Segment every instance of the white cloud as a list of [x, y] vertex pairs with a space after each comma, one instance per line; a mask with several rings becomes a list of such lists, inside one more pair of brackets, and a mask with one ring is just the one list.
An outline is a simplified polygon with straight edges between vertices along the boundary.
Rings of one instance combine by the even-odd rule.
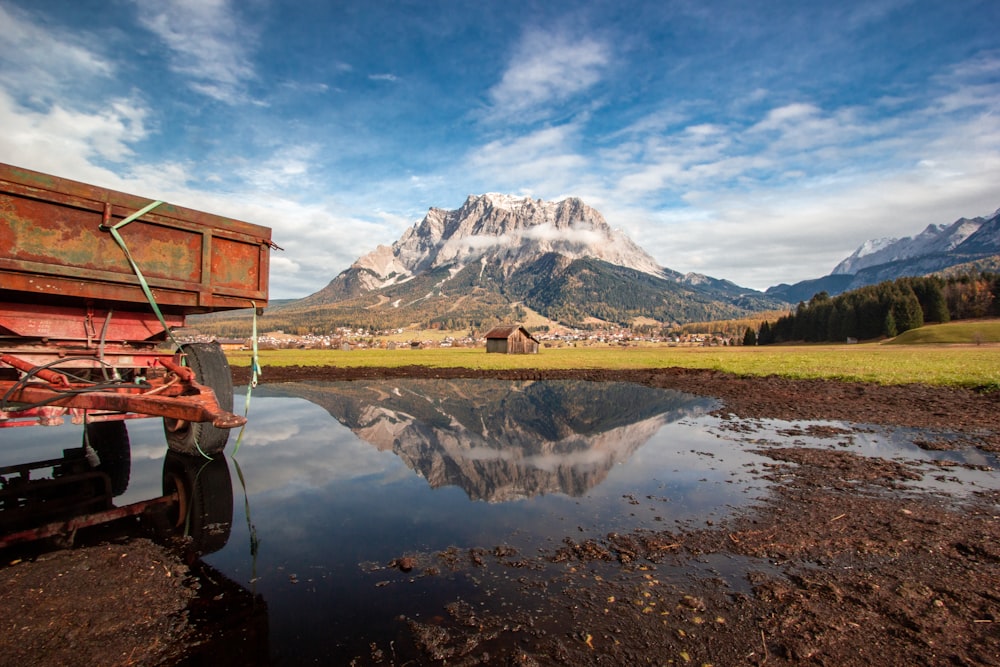
[[465, 169], [475, 174], [477, 180], [490, 184], [489, 190], [501, 188], [508, 193], [530, 194], [534, 191], [550, 193], [550, 198], [556, 198], [555, 193], [565, 193], [586, 182], [587, 158], [574, 149], [580, 127], [571, 123], [542, 129], [522, 136], [492, 141], [471, 151], [467, 157]]
[[684, 131], [687, 134], [701, 138], [705, 138], [718, 135], [724, 131], [723, 127], [709, 123], [703, 123], [686, 127]]
[[300, 191], [312, 185], [311, 168], [320, 148], [314, 145], [284, 145], [277, 147], [271, 155], [239, 160], [233, 171], [248, 189], [261, 192], [283, 192], [292, 187]]
[[488, 93], [492, 104], [489, 117], [512, 123], [528, 122], [547, 115], [547, 107], [564, 101], [587, 90], [599, 81], [611, 58], [610, 48], [607, 44], [588, 37], [576, 38], [570, 35], [533, 30], [525, 34], [501, 79]]
[[562, 241], [591, 246], [607, 241], [606, 237], [601, 233], [589, 228], [576, 227], [568, 228], [558, 228], [550, 222], [526, 229], [523, 236], [529, 239], [547, 242]]
[[954, 126], [936, 140], [922, 146], [919, 154], [927, 157], [903, 169], [866, 172], [821, 184], [801, 183], [776, 188], [760, 182], [742, 191], [708, 187], [690, 196], [690, 207], [663, 211], [627, 212], [629, 226], [636, 240], [663, 264], [680, 271], [697, 271], [760, 289], [779, 283], [823, 276], [864, 241], [879, 236], [909, 236], [931, 223], [949, 223], [961, 216], [985, 215], [1000, 206], [1000, 118], [987, 125], [980, 118], [968, 127]]
[[647, 136], [651, 134], [665, 133], [670, 127], [682, 124], [689, 118], [688, 114], [672, 106], [668, 108], [662, 108], [644, 116], [608, 136], [605, 140], [611, 140], [631, 136]]
[[463, 248], [467, 248], [471, 250], [481, 250], [499, 246], [509, 245], [511, 242], [511, 237], [505, 234], [501, 235], [491, 235], [485, 234], [483, 235], [467, 236], [459, 239], [449, 240], [448, 244], [455, 246], [454, 250], [457, 252]]
[[162, 40], [172, 52], [171, 69], [191, 79], [192, 90], [227, 103], [245, 101], [245, 84], [256, 76], [249, 59], [248, 46], [254, 42], [254, 34], [249, 26], [242, 24], [228, 0], [163, 0], [154, 4], [137, 2], [139, 22]]
[[767, 113], [766, 118], [756, 125], [753, 129], [760, 130], [782, 130], [793, 124], [797, 124], [811, 118], [816, 116], [819, 112], [818, 108], [811, 104], [800, 103], [796, 103], [773, 109]]
[[0, 157], [5, 161], [32, 169], [71, 176], [82, 180], [97, 179], [111, 188], [121, 183], [112, 173], [94, 164], [97, 159], [116, 161], [125, 160], [134, 154], [130, 144], [147, 136], [145, 121], [148, 111], [141, 103], [126, 99], [113, 100], [102, 110], [90, 113], [57, 105], [38, 111], [21, 107], [4, 90], [0, 88], [0, 124], [4, 129], [0, 134]]
[[102, 41], [84, 31], [74, 31], [43, 23], [36, 15], [0, 5], [0, 55], [0, 159], [28, 168], [102, 184], [106, 187], [120, 187], [122, 180], [99, 163], [122, 162], [134, 158], [134, 144], [150, 136], [150, 110], [141, 94], [133, 91], [125, 94], [106, 93], [106, 88], [113, 83], [118, 70], [116, 65], [102, 54]]
[[1000, 86], [993, 75], [1000, 59], [979, 56], [937, 78], [924, 99], [874, 99], [870, 105], [830, 109], [804, 102], [776, 106], [742, 125], [736, 121], [669, 131], [664, 124], [637, 122], [630, 142], [605, 149], [602, 156], [610, 171], [604, 211], [610, 223], [619, 225], [664, 265], [680, 271], [697, 271], [761, 289], [777, 283], [820, 277], [867, 239], [882, 236], [909, 236], [931, 223], [949, 223], [961, 216], [985, 215], [1000, 207], [1000, 115]]
[[16, 91], [17, 96], [35, 100], [48, 100], [68, 83], [78, 79], [86, 81], [113, 76], [116, 68], [114, 64], [97, 51], [96, 47], [87, 43], [87, 36], [68, 30], [41, 27], [33, 21], [31, 15], [0, 4], [0, 55], [0, 83], [10, 91]]

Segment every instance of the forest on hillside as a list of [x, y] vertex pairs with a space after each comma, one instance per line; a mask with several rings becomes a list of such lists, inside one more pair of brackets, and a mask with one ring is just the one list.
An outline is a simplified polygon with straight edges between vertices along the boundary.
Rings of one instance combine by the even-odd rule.
[[800, 302], [795, 311], [773, 322], [763, 322], [758, 331], [748, 330], [743, 343], [762, 345], [787, 342], [841, 342], [849, 339], [866, 340], [894, 336], [927, 323], [995, 316], [1000, 316], [1000, 274], [975, 272], [949, 276], [908, 277], [864, 287], [832, 297], [825, 292], [818, 293], [807, 302]]

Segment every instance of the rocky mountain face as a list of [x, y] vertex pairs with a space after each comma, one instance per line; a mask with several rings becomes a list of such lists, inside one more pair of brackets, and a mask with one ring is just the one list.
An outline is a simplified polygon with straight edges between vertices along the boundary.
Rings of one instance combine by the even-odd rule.
[[758, 292], [700, 274], [683, 274], [663, 267], [621, 231], [613, 229], [599, 212], [575, 197], [556, 202], [499, 194], [470, 196], [457, 210], [433, 209], [391, 246], [380, 246], [358, 260], [317, 293], [288, 306], [292, 309], [324, 307], [338, 311], [342, 320], [352, 308], [380, 321], [424, 321], [435, 310], [446, 312], [454, 323], [485, 319], [511, 319], [514, 307], [527, 306], [555, 320], [577, 324], [593, 318], [625, 324], [636, 318], [649, 318], [668, 323], [734, 317], [785, 305]]
[[580, 497], [604, 480], [616, 465], [627, 460], [667, 423], [704, 413], [717, 406], [713, 399], [628, 383], [546, 382], [512, 382], [473, 380], [397, 380], [390, 383], [287, 383], [263, 388], [266, 395], [287, 395], [304, 398], [320, 406], [364, 441], [382, 451], [392, 452], [433, 487], [457, 486], [475, 501], [502, 502], [556, 493]]
[[928, 255], [951, 252], [959, 248], [965, 241], [982, 227], [987, 220], [983, 218], [968, 219], [962, 218], [949, 225], [930, 224], [918, 235], [901, 239], [886, 238], [868, 241], [835, 267], [830, 275], [856, 274], [861, 270], [875, 266]]
[[990, 217], [962, 218], [950, 224], [931, 224], [917, 235], [900, 239], [886, 238], [867, 241], [848, 257], [841, 261], [828, 276], [790, 285], [784, 284], [769, 288], [766, 294], [791, 302], [806, 301], [821, 290], [831, 295], [906, 276], [922, 276], [954, 266], [982, 260], [1000, 254], [1000, 209]]
[[449, 211], [433, 207], [420, 223], [412, 227], [390, 248], [382, 246], [357, 261], [354, 266], [371, 272], [372, 276], [381, 280], [379, 287], [406, 279], [416, 273], [444, 266], [463, 267], [471, 263], [500, 260], [506, 274], [551, 252], [570, 259], [589, 257], [663, 277], [665, 272], [652, 258], [622, 233], [611, 228], [601, 214], [578, 199], [569, 199], [556, 203], [498, 194], [487, 194], [480, 196], [470, 196], [460, 209]]

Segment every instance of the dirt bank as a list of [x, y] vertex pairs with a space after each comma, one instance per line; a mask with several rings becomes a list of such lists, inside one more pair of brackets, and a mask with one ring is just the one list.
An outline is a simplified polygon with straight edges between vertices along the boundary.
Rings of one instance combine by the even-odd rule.
[[[781, 481], [775, 496], [761, 507], [720, 525], [700, 529], [614, 533], [596, 538], [566, 538], [560, 548], [537, 556], [497, 548], [411, 556], [408, 566], [433, 573], [438, 567], [470, 568], [485, 582], [502, 578], [498, 571], [515, 567], [522, 601], [511, 611], [483, 611], [457, 600], [446, 607], [447, 619], [431, 623], [408, 618], [411, 631], [425, 661], [446, 661], [450, 665], [498, 664], [655, 665], [1000, 665], [1000, 558], [997, 492], [979, 494], [967, 503], [908, 497], [894, 491], [915, 476], [906, 466], [828, 450], [782, 449], [764, 475]], [[744, 571], [746, 591], [705, 569], [705, 564]], [[377, 655], [362, 664], [390, 664]]]
[[[976, 488], [959, 498], [913, 491], [911, 485], [931, 472], [901, 462], [857, 456], [834, 446], [854, 427], [822, 426], [810, 429], [811, 437], [830, 438], [831, 448], [816, 449], [760, 443], [759, 449], [772, 463], [746, 470], [746, 475], [773, 481], [775, 490], [767, 501], [717, 525], [675, 526], [663, 531], [623, 529], [603, 536], [572, 535], [538, 553], [521, 554], [499, 545], [460, 545], [441, 553], [403, 554], [374, 577], [435, 577], [447, 570], [467, 569], [484, 581], [514, 579], [519, 597], [495, 609], [476, 608], [459, 599], [423, 619], [400, 618], [406, 638], [357, 657], [356, 664], [615, 665], [662, 664], [699, 665], [1000, 665], [1000, 494], [996, 489]], [[5, 631], [0, 634], [0, 664], [66, 665], [66, 649], [79, 664], [172, 664], [178, 660], [174, 648], [193, 631], [182, 609], [192, 586], [178, 560], [144, 540], [29, 558], [0, 570], [0, 592], [7, 606]], [[1000, 452], [1000, 395], [923, 386], [885, 387], [865, 384], [736, 377], [709, 371], [479, 371], [423, 368], [365, 369], [268, 367], [263, 382], [436, 377], [628, 381], [722, 398], [727, 426], [756, 444], [759, 418], [829, 420], [950, 430], [959, 440], [929, 439], [927, 448], [971, 447]], [[111, 625], [114, 642], [101, 640], [108, 609], [145, 616], [143, 627], [119, 632]], [[703, 565], [721, 561], [744, 573], [737, 587]], [[237, 383], [247, 382], [246, 369], [234, 369]]]

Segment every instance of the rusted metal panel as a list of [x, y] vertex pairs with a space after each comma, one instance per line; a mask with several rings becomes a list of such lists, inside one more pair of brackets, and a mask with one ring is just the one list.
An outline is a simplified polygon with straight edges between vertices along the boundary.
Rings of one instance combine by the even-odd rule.
[[[95, 343], [100, 340], [109, 341], [144, 341], [152, 339], [162, 333], [163, 327], [153, 312], [127, 311], [116, 312], [112, 309], [87, 308], [82, 315], [79, 308], [73, 308], [15, 303], [10, 304], [0, 303], [0, 334], [11, 335], [26, 338], [53, 339], [63, 341], [84, 341]], [[183, 316], [169, 315], [164, 318], [169, 327], [183, 326]]]
[[[0, 163], [0, 301], [29, 301], [43, 295], [49, 304], [77, 305], [79, 299], [138, 306], [147, 301], [125, 255], [106, 229], [149, 204], [150, 200]], [[259, 308], [267, 304], [270, 239], [269, 228], [164, 203], [119, 230], [164, 311], [187, 314], [248, 307], [253, 300]]]

